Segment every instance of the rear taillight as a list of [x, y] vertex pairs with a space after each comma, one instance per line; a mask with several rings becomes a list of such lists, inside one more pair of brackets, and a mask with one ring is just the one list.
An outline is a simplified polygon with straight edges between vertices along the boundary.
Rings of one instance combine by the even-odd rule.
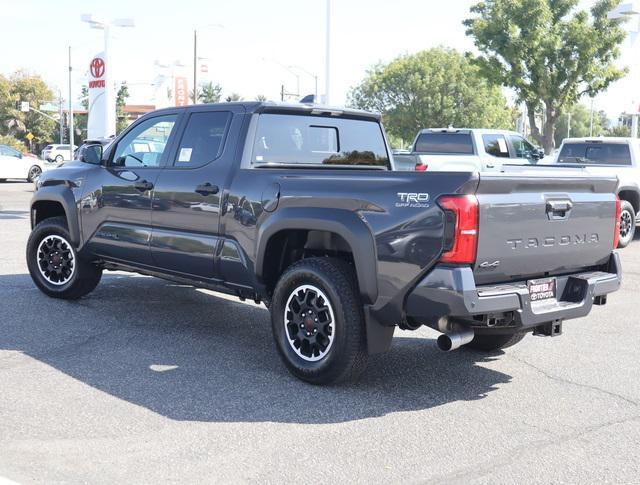
[[621, 218], [621, 200], [617, 195], [616, 198], [615, 223], [614, 227], [613, 250], [617, 248], [619, 241], [621, 225], [620, 216]]
[[453, 214], [455, 218], [455, 227], [453, 237], [453, 241], [449, 250], [444, 253], [441, 258], [442, 262], [450, 263], [471, 264], [475, 262], [477, 249], [478, 231], [478, 203], [477, 198], [473, 195], [461, 195], [457, 196], [443, 196], [438, 199], [438, 203], [442, 209]]
[[415, 165], [415, 171], [425, 171], [428, 169], [428, 165], [424, 164], [421, 162], [417, 162]]

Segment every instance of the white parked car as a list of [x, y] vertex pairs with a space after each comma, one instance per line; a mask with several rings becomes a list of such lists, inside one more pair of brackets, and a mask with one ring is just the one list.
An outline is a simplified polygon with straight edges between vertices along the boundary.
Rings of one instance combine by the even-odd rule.
[[555, 161], [557, 164], [582, 166], [587, 172], [597, 176], [615, 176], [619, 178], [618, 195], [621, 200], [620, 229], [619, 247], [625, 247], [633, 240], [637, 223], [640, 213], [640, 139], [616, 137], [597, 137], [595, 138], [564, 138]]
[[41, 158], [46, 161], [55, 161], [57, 164], [65, 160], [69, 160], [73, 159], [73, 153], [77, 148], [76, 144], [73, 146], [73, 150], [70, 151], [70, 144], [52, 144], [46, 146], [41, 153]]
[[27, 156], [12, 147], [5, 145], [0, 145], [0, 181], [4, 181], [7, 179], [25, 179], [31, 182], [39, 177], [43, 170], [43, 162], [33, 156]]
[[417, 134], [409, 154], [394, 154], [394, 169], [399, 170], [438, 171], [501, 171], [504, 164], [530, 165], [538, 163], [544, 156], [544, 151], [528, 142], [523, 136], [516, 132], [504, 130], [489, 129], [438, 128], [436, 129], [423, 129]]

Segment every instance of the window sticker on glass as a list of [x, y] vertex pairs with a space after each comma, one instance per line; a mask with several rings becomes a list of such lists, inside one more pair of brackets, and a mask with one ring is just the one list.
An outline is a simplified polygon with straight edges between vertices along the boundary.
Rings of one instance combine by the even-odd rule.
[[502, 137], [498, 137], [497, 139], [499, 147], [501, 153], [508, 153], [508, 150], [505, 139]]
[[178, 162], [189, 162], [191, 159], [192, 152], [192, 148], [181, 148], [179, 155]]

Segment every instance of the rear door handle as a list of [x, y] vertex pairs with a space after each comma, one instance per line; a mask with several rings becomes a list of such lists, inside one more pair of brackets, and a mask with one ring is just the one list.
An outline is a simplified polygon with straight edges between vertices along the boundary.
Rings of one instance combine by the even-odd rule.
[[219, 187], [208, 182], [205, 183], [197, 186], [195, 190], [195, 192], [205, 196], [219, 193]]
[[146, 180], [142, 180], [135, 183], [134, 186], [136, 189], [142, 192], [148, 191], [153, 189], [154, 188], [154, 184], [153, 183]]

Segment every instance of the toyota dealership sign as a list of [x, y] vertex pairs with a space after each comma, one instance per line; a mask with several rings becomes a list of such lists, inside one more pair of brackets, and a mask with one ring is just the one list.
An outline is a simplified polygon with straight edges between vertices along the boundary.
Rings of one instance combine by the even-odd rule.
[[89, 103], [88, 112], [89, 110], [87, 132], [88, 138], [101, 138], [115, 135], [115, 99], [113, 95], [113, 88], [109, 83], [109, 72], [110, 66], [103, 52], [95, 56], [89, 63], [88, 77]]
[[89, 83], [89, 89], [98, 88], [105, 88], [105, 81], [103, 77], [105, 73], [105, 60], [100, 57], [95, 57], [90, 64], [90, 72], [92, 79]]

